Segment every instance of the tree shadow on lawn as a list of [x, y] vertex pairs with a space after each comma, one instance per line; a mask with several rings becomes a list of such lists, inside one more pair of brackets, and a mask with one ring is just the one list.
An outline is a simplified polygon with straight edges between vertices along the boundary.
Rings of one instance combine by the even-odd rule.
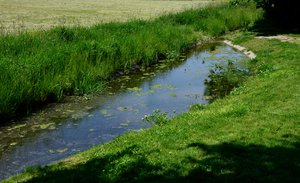
[[291, 28], [279, 26], [275, 24], [269, 19], [265, 18], [261, 20], [256, 22], [255, 24], [250, 30], [256, 33], [258, 37], [259, 36], [273, 36], [285, 34], [300, 34], [300, 29], [298, 28]]
[[158, 161], [154, 162], [150, 162], [147, 156], [158, 151], [136, 153], [141, 149], [136, 145], [128, 147], [121, 151], [98, 158], [92, 159], [85, 163], [69, 169], [63, 168], [54, 168], [50, 166], [42, 168], [32, 169], [32, 173], [38, 176], [27, 182], [300, 182], [300, 142], [295, 143], [290, 147], [267, 147], [253, 144], [247, 145], [242, 145], [232, 142], [215, 145], [208, 145], [200, 143], [193, 143], [181, 150], [184, 151], [190, 148], [194, 148], [206, 154], [202, 157], [187, 156], [181, 161], [194, 165], [194, 169], [188, 171], [188, 175], [182, 175], [181, 170], [185, 168], [178, 164], [172, 165], [171, 161], [169, 165], [160, 164], [159, 157], [157, 157]]
[[250, 30], [254, 32], [259, 36], [272, 36], [284, 34], [300, 34], [300, 27], [287, 27], [280, 25], [276, 24], [273, 20], [267, 17], [266, 17], [261, 20], [257, 21], [254, 25]]

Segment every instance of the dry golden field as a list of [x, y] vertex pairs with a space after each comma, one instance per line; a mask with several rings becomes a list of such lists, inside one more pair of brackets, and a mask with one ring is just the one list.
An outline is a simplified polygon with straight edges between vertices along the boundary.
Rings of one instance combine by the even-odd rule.
[[77, 25], [88, 26], [97, 23], [115, 21], [126, 21], [132, 19], [146, 19], [153, 18], [164, 13], [180, 11], [185, 9], [208, 5], [209, 4], [219, 2], [223, 0], [0, 0], [0, 31], [5, 32], [11, 32], [38, 29], [47, 29], [54, 26], [61, 25]]

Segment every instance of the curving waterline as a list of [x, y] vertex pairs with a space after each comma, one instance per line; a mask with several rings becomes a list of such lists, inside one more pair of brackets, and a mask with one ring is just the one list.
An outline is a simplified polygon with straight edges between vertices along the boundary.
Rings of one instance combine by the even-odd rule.
[[228, 40], [224, 40], [223, 42], [227, 45], [236, 49], [244, 53], [247, 57], [251, 59], [251, 60], [256, 58], [256, 54], [251, 51], [252, 50], [247, 50], [246, 48], [239, 45], [236, 45], [232, 43], [232, 42]]

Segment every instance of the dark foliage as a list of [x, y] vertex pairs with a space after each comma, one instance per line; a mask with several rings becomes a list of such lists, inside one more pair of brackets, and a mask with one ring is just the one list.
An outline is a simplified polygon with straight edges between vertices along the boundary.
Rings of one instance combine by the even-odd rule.
[[300, 18], [299, 20], [300, 14], [299, 8], [300, 6], [300, 1], [294, 0], [231, 0], [230, 3], [232, 5], [243, 5], [254, 2], [258, 8], [262, 8], [264, 9], [266, 14], [266, 18], [270, 20], [274, 23], [281, 28], [286, 29], [295, 29], [299, 30], [300, 28]]
[[300, 13], [299, 9], [300, 1], [292, 0], [256, 0], [258, 1], [257, 5], [264, 8], [268, 17], [272, 20], [278, 25], [282, 27], [289, 28], [300, 28], [300, 24], [299, 16], [300, 18]]

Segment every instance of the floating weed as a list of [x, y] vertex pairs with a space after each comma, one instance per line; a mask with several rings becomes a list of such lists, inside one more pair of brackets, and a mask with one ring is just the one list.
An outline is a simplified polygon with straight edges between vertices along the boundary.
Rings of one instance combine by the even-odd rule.
[[130, 124], [126, 123], [122, 123], [119, 125], [124, 126], [128, 126]]
[[93, 107], [87, 106], [83, 107], [87, 110], [89, 110], [93, 109]]
[[14, 130], [25, 127], [26, 126], [28, 125], [26, 124], [19, 124], [21, 125], [17, 125], [11, 128], [6, 129], [9, 131], [10, 131]]
[[89, 132], [94, 132], [96, 130], [94, 129], [89, 129]]
[[129, 110], [129, 107], [125, 106], [121, 106], [117, 108], [118, 110], [122, 111]]
[[47, 129], [51, 130], [55, 130], [57, 128], [53, 125], [52, 125]]
[[47, 124], [37, 124], [32, 126], [33, 129], [40, 129], [44, 130], [47, 129], [51, 129], [51, 130], [55, 129], [55, 125], [54, 127], [55, 123], [49, 123]]
[[17, 145], [17, 142], [12, 142], [14, 143], [10, 143], [10, 146], [14, 146]]
[[149, 73], [143, 73], [144, 76], [148, 76], [152, 74]]
[[139, 92], [135, 94], [138, 96], [142, 96], [152, 94], [156, 92], [154, 90], [150, 90], [146, 92]]
[[124, 76], [123, 75], [122, 80], [130, 80], [132, 78], [129, 76]]
[[171, 94], [167, 94], [172, 97], [177, 97], [177, 95], [173, 93], [169, 93]]
[[167, 84], [167, 88], [173, 90], [177, 88], [172, 84]]
[[161, 64], [156, 67], [159, 69], [164, 69], [169, 66], [166, 64]]
[[141, 91], [143, 89], [138, 87], [134, 87], [132, 88], [127, 88], [127, 90], [132, 91]]
[[151, 73], [143, 73], [144, 76], [155, 76], [155, 73], [153, 72], [149, 72]]
[[162, 84], [157, 84], [150, 87], [152, 89], [160, 89], [162, 86]]
[[48, 151], [53, 154], [53, 153], [57, 152], [51, 149]]
[[72, 114], [71, 118], [75, 120], [81, 119], [82, 118], [87, 115], [89, 114], [86, 112], [80, 111], [74, 114]]
[[67, 151], [68, 149], [69, 148], [66, 148], [62, 149], [57, 149], [56, 152], [61, 153], [63, 153]]

